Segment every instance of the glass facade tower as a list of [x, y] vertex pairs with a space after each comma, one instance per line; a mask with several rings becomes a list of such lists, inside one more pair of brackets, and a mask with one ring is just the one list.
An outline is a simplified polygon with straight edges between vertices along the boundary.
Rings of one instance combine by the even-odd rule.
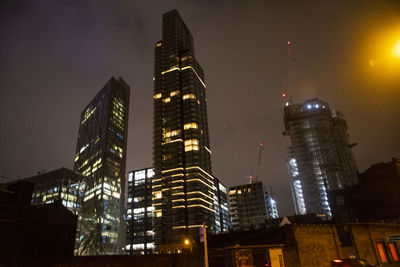
[[177, 11], [173, 10], [163, 15], [162, 32], [162, 40], [156, 43], [155, 48], [154, 93], [154, 137], [153, 141], [154, 161], [153, 197], [155, 232], [155, 241], [157, 245], [183, 242], [184, 238], [193, 238], [198, 234], [200, 226], [205, 222], [211, 232], [216, 232], [215, 218], [217, 208], [214, 202], [218, 200], [217, 193], [218, 189], [215, 185], [216, 178], [211, 173], [211, 152], [209, 142], [206, 101], [206, 87], [202, 68], [195, 58], [193, 38], [191, 34]]
[[342, 113], [329, 107], [328, 103], [317, 99], [313, 99], [300, 104], [290, 104], [284, 108], [285, 134], [291, 137], [291, 145], [288, 149], [288, 167], [291, 179], [291, 184], [296, 213], [301, 214], [311, 213], [320, 214], [331, 216], [331, 210], [328, 201], [327, 191], [341, 189], [347, 186], [355, 185], [358, 181], [357, 174], [357, 169], [351, 148], [353, 145], [349, 143], [349, 137], [347, 133], [347, 123]]
[[119, 232], [126, 231], [119, 227], [122, 215], [121, 210], [123, 203], [120, 199], [124, 194], [124, 189], [121, 185], [125, 185], [126, 152], [128, 128], [128, 117], [130, 90], [129, 86], [120, 78], [111, 78], [103, 88], [82, 112], [80, 122], [74, 166], [74, 170], [82, 173], [85, 177], [85, 187], [82, 208], [82, 216], [77, 224], [81, 234], [79, 242], [79, 253], [86, 255], [111, 254], [119, 252], [125, 240], [118, 240]]

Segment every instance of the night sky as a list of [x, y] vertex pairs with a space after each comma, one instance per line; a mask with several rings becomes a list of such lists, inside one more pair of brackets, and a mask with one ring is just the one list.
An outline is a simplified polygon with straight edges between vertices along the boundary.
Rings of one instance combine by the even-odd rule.
[[80, 113], [110, 78], [121, 76], [131, 87], [127, 171], [152, 166], [153, 83], [154, 45], [161, 37], [162, 14], [173, 9], [178, 10], [194, 37], [196, 57], [204, 69], [206, 76], [209, 126], [212, 155], [213, 174], [228, 186], [248, 183], [247, 176], [256, 173], [259, 143], [265, 141], [259, 180], [272, 187], [273, 196], [277, 199], [280, 215], [291, 215], [293, 210], [285, 159], [289, 138], [281, 135], [284, 129], [281, 93], [287, 77], [287, 40], [293, 41], [296, 60], [293, 73], [293, 98], [296, 103], [312, 98], [320, 98], [344, 113], [347, 119], [352, 142], [357, 142], [354, 152], [359, 171], [363, 171], [373, 163], [389, 161], [393, 157], [399, 157], [400, 145], [400, 58], [388, 64], [383, 41], [392, 42], [394, 37], [400, 40], [400, 1], [333, 0], [329, 1], [280, 1], [274, 0], [252, 1], [227, 0], [221, 1], [130, 1], [65, 1], [30, 1], [2, 0], [0, 7], [0, 174], [15, 179], [34, 175], [41, 170], [51, 170], [62, 167], [72, 168], [78, 132]]

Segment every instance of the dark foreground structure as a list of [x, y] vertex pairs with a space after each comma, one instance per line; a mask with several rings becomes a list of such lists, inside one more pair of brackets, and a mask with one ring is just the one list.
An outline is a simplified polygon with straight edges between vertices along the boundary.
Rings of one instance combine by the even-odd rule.
[[400, 222], [400, 196], [399, 192], [400, 184], [400, 159], [392, 158], [392, 161], [385, 163], [378, 163], [371, 166], [364, 172], [359, 175], [360, 185], [348, 187], [342, 190], [336, 190], [329, 192], [329, 201], [332, 208], [333, 219], [339, 222], [359, 221], [360, 222], [379, 222], [383, 221], [390, 222]]
[[[198, 254], [189, 253], [191, 254], [145, 255], [114, 255], [92, 256], [80, 256], [65, 258], [39, 259], [28, 261], [19, 261], [17, 266], [41, 267], [45, 266], [58, 267], [100, 267], [104, 266], [111, 267], [150, 267], [154, 266], [161, 267], [203, 267], [202, 255]], [[0, 261], [0, 267], [10, 266]]]
[[20, 262], [27, 261], [34, 259], [60, 257], [72, 257], [74, 250], [77, 216], [71, 213], [67, 208], [62, 205], [61, 201], [56, 201], [50, 204], [44, 205], [30, 206], [33, 189], [33, 184], [25, 181], [19, 181], [5, 185], [0, 185], [0, 262], [2, 262], [7, 266], [21, 266]]
[[76, 215], [79, 213], [83, 196], [82, 183], [85, 176], [66, 168], [63, 167], [49, 172], [43, 173], [24, 179], [26, 181], [34, 184], [34, 187], [31, 204], [34, 205], [47, 204], [52, 203], [58, 200], [73, 213]]
[[[279, 267], [283, 266], [290, 267], [331, 267], [331, 262], [336, 259], [347, 259], [353, 257], [365, 260], [371, 264], [379, 266], [389, 266], [393, 267], [400, 266], [399, 257], [399, 249], [400, 225], [383, 223], [345, 224], [289, 224], [271, 229], [262, 229], [229, 233], [223, 233], [209, 236], [209, 267], [233, 267], [266, 266]], [[152, 266], [181, 267], [185, 266], [196, 267], [204, 266], [204, 259], [202, 251], [193, 253], [146, 255], [97, 256], [63, 257], [31, 260], [18, 262], [18, 266], [93, 266], [97, 267], [108, 266], [139, 266], [143, 267]], [[9, 266], [2, 264], [0, 260], [0, 266]]]
[[264, 229], [216, 235], [209, 238], [210, 244], [210, 267], [230, 266], [258, 266], [321, 267], [331, 267], [331, 261], [337, 259], [346, 259], [352, 257], [363, 259], [374, 265], [385, 266], [400, 266], [399, 257], [399, 241], [395, 239], [400, 235], [400, 224], [370, 223], [368, 224], [343, 224], [339, 225], [329, 224], [293, 224], [268, 230]]

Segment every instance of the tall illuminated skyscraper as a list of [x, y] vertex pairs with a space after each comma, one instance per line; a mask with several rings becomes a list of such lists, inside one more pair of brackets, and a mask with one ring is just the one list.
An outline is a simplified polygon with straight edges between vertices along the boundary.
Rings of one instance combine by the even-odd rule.
[[81, 234], [79, 245], [79, 252], [86, 255], [113, 254], [118, 252], [125, 240], [118, 240], [118, 233], [126, 231], [119, 228], [121, 217], [121, 203], [120, 199], [124, 192], [126, 160], [126, 155], [128, 127], [128, 119], [130, 88], [122, 78], [111, 78], [102, 89], [82, 112], [80, 122], [74, 167], [75, 171], [82, 173], [85, 177], [85, 192], [82, 205], [82, 217], [77, 224]]
[[198, 228], [204, 223], [209, 227], [209, 231], [216, 232], [218, 223], [221, 230], [226, 230], [219, 219], [226, 214], [220, 211], [227, 209], [227, 203], [220, 204], [218, 194], [225, 194], [226, 200], [226, 188], [212, 175], [211, 166], [211, 153], [209, 141], [206, 101], [206, 86], [203, 71], [195, 56], [193, 38], [187, 27], [177, 11], [173, 10], [163, 15], [162, 34], [162, 40], [156, 43], [155, 50], [154, 91], [154, 163], [155, 175], [153, 181], [153, 202], [155, 218], [155, 241], [158, 248], [162, 244], [183, 244], [184, 238], [194, 238], [199, 232]]
[[300, 104], [289, 104], [284, 109], [285, 134], [291, 137], [291, 145], [288, 149], [288, 166], [291, 178], [291, 184], [296, 213], [301, 214], [311, 213], [320, 214], [331, 216], [331, 210], [328, 201], [327, 191], [341, 189], [347, 186], [355, 185], [358, 181], [357, 174], [357, 169], [351, 148], [353, 145], [349, 143], [349, 136], [347, 133], [347, 124], [343, 114], [337, 110], [331, 109], [327, 103], [318, 99], [313, 99]]

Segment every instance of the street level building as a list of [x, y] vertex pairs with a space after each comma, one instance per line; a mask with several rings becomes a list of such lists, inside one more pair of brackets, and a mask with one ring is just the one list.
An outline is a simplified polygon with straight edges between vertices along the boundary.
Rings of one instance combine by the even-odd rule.
[[127, 204], [126, 221], [127, 224], [126, 229], [126, 240], [125, 251], [130, 254], [152, 254], [154, 250], [154, 232], [153, 223], [154, 213], [153, 215], [154, 208], [152, 204], [153, 195], [152, 194], [152, 180], [154, 176], [154, 172], [153, 168], [146, 168], [144, 169], [136, 170], [129, 172], [128, 179]]
[[272, 198], [262, 182], [257, 182], [253, 183], [230, 187], [229, 190], [229, 197], [232, 225], [232, 229], [236, 231], [246, 229], [255, 229], [263, 227], [269, 219], [273, 219], [278, 218], [277, 206], [275, 200]]
[[312, 99], [300, 104], [288, 104], [284, 109], [284, 116], [285, 130], [284, 134], [290, 137], [291, 145], [288, 149], [288, 167], [290, 175], [290, 182], [292, 190], [296, 214], [303, 214], [310, 213], [332, 215], [328, 200], [328, 191], [333, 190], [340, 189], [357, 184], [357, 169], [351, 148], [355, 145], [349, 143], [349, 136], [347, 132], [348, 127], [343, 114], [337, 110], [331, 109], [327, 103], [318, 99]]
[[124, 192], [126, 160], [126, 152], [128, 128], [128, 119], [130, 88], [122, 78], [111, 78], [101, 90], [81, 113], [77, 145], [74, 166], [74, 170], [85, 176], [85, 190], [82, 207], [82, 220], [78, 223], [81, 234], [80, 241], [80, 253], [87, 255], [110, 254], [119, 252], [126, 239], [118, 240], [119, 230], [122, 238], [126, 232], [123, 226], [120, 230], [119, 226], [122, 217], [121, 208], [124, 204], [120, 199]]
[[[216, 187], [216, 178], [212, 175], [211, 164], [211, 153], [208, 128], [206, 101], [206, 85], [203, 71], [195, 56], [193, 37], [178, 12], [174, 10], [164, 14], [162, 24], [162, 40], [156, 43], [155, 48], [154, 91], [154, 118], [153, 147], [154, 165], [153, 194], [155, 241], [156, 245], [171, 244], [170, 251], [174, 252], [173, 244], [181, 245], [186, 237], [196, 242], [200, 225], [206, 224], [210, 232], [217, 232], [216, 220], [218, 193], [219, 187]], [[225, 226], [221, 225], [221, 230]]]

